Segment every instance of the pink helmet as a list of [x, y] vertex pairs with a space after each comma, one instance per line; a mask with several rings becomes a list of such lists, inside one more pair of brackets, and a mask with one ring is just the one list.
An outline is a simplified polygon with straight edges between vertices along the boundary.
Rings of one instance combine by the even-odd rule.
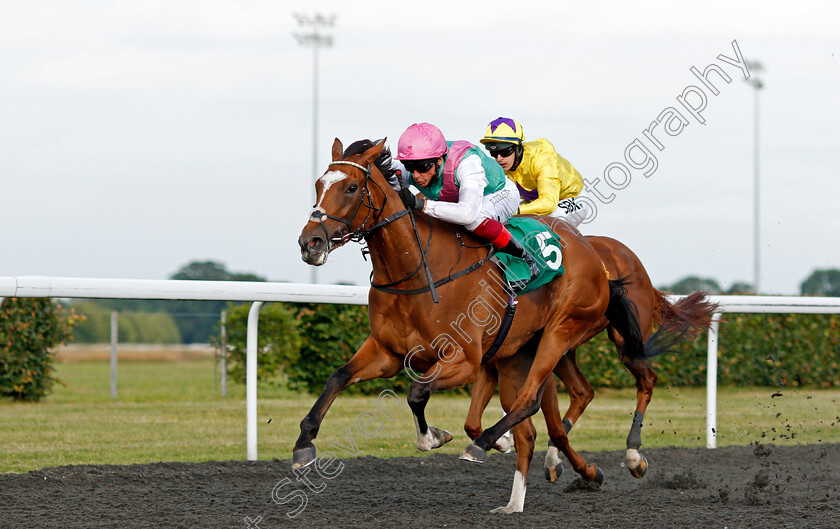
[[447, 153], [447, 145], [443, 134], [437, 127], [428, 123], [415, 123], [409, 127], [400, 137], [398, 143], [397, 159], [402, 160], [421, 160], [437, 158]]

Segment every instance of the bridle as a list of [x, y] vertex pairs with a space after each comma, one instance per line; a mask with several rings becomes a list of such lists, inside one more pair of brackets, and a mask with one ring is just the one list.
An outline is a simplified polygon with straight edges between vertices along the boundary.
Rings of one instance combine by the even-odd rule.
[[[372, 233], [409, 213], [408, 209], [404, 209], [366, 229], [364, 228], [373, 217], [374, 221], [379, 219], [387, 203], [387, 195], [371, 177], [370, 166], [366, 167], [354, 162], [345, 160], [330, 161], [329, 166], [338, 165], [348, 165], [362, 170], [366, 176], [363, 186], [363, 195], [349, 219], [345, 219], [328, 214], [320, 207], [313, 209], [310, 215], [310, 221], [319, 223], [325, 234], [325, 240], [342, 244], [349, 242], [360, 242], [368, 238]], [[325, 218], [337, 221], [347, 226], [348, 233], [338, 238], [332, 238], [323, 222]], [[368, 183], [373, 183], [382, 193], [384, 200], [382, 206], [378, 208], [374, 205]], [[365, 219], [354, 231], [351, 225], [363, 206], [367, 209]]]

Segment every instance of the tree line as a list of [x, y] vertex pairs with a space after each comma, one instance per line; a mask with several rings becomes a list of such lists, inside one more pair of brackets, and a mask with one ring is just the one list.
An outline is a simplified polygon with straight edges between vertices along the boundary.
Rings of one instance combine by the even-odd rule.
[[[148, 300], [92, 299], [73, 303], [76, 312], [85, 316], [85, 320], [77, 325], [74, 334], [74, 343], [110, 343], [110, 313], [113, 309], [119, 312], [119, 341], [125, 343], [175, 344], [209, 343], [218, 333], [221, 313], [229, 304], [223, 301]], [[231, 272], [221, 263], [213, 261], [194, 261], [182, 267], [168, 278], [174, 280], [239, 281], [264, 282], [267, 280], [255, 274]]]

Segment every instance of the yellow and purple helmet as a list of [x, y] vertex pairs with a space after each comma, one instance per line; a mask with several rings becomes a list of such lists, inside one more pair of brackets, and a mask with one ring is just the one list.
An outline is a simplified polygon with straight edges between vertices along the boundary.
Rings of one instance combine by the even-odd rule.
[[488, 124], [484, 137], [479, 141], [483, 144], [506, 144], [521, 145], [525, 138], [524, 131], [519, 123], [514, 120], [509, 118], [499, 117]]

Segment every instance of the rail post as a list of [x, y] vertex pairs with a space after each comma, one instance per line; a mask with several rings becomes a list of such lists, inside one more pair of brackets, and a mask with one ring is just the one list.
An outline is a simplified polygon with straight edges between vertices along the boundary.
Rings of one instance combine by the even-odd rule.
[[247, 327], [246, 354], [246, 397], [247, 419], [247, 460], [252, 461], [257, 460], [257, 375], [258, 337], [258, 325], [259, 315], [263, 302], [257, 301], [252, 304], [249, 313]]
[[110, 391], [112, 399], [117, 399], [117, 366], [118, 322], [118, 312], [114, 309], [111, 313], [110, 323], [111, 331], [111, 346], [110, 369]]
[[707, 412], [706, 445], [708, 449], [712, 449], [716, 448], [716, 418], [717, 384], [718, 344], [720, 313], [713, 313], [712, 320], [708, 333], [707, 364]]
[[226, 321], [227, 311], [223, 310], [221, 313], [221, 341], [220, 364], [220, 390], [222, 398], [226, 397], [227, 389], [226, 363], [227, 357], [227, 344]]

